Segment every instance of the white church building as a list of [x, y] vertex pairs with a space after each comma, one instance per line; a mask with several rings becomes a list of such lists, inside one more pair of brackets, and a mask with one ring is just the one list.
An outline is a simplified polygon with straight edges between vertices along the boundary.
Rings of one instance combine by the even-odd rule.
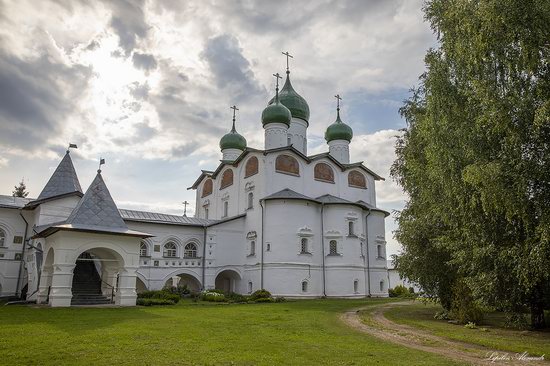
[[389, 213], [377, 208], [375, 183], [382, 178], [360, 162], [350, 162], [349, 146], [353, 136], [351, 128], [341, 120], [338, 106], [335, 122], [328, 126], [325, 135], [329, 152], [313, 155], [307, 155], [307, 132], [310, 116], [308, 103], [293, 89], [287, 69], [286, 83], [264, 109], [261, 120], [265, 133], [264, 149], [248, 148], [245, 138], [235, 131], [235, 117], [231, 131], [220, 139], [221, 163], [212, 171], [203, 170], [190, 188], [196, 192], [195, 217], [119, 209], [111, 197], [100, 170], [87, 190], [83, 192], [68, 150], [38, 197], [34, 199], [0, 196], [0, 297], [17, 296], [53, 306], [111, 303], [124, 306], [135, 305], [137, 292], [185, 283], [193, 291], [215, 288], [245, 294], [264, 288], [277, 296], [301, 298], [387, 296], [389, 280], [386, 260], [385, 219]]

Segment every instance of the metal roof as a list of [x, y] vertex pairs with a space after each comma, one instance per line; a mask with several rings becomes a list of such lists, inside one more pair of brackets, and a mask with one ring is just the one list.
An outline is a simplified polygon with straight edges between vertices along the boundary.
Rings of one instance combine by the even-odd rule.
[[105, 229], [129, 229], [122, 218], [99, 171], [98, 173], [90, 186], [75, 208], [69, 216], [66, 223], [76, 226], [82, 225]]
[[15, 197], [6, 195], [0, 195], [0, 208], [22, 208], [29, 202], [33, 200], [33, 199], [19, 197]]
[[68, 150], [65, 155], [42, 191], [36, 200], [41, 200], [57, 196], [75, 192], [83, 193], [71, 159]]
[[314, 202], [321, 203], [315, 199], [301, 194], [287, 188], [263, 198], [263, 200], [282, 199], [289, 199], [306, 200]]
[[203, 226], [211, 224], [217, 222], [216, 220], [211, 220], [175, 215], [167, 214], [133, 210], [123, 209], [118, 210], [124, 220], [157, 223], [171, 224], [178, 225], [199, 226]]

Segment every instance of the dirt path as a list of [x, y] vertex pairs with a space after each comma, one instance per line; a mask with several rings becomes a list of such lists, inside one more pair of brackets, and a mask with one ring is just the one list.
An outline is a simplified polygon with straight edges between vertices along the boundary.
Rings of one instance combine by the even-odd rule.
[[[371, 325], [365, 324], [361, 319], [359, 313], [362, 309], [357, 309], [346, 312], [340, 315], [340, 319], [345, 323], [353, 328], [384, 340], [403, 346], [440, 355], [456, 361], [468, 363], [474, 365], [496, 365], [500, 364], [511, 365], [548, 365], [548, 362], [518, 360], [514, 358], [515, 354], [510, 352], [495, 350], [477, 345], [456, 341], [449, 340], [408, 326], [395, 323], [384, 317], [383, 313], [391, 307], [398, 306], [404, 306], [412, 304], [411, 302], [397, 302], [379, 306], [372, 314], [372, 320], [375, 324]], [[509, 356], [510, 360], [496, 360], [493, 362], [487, 358], [491, 355], [496, 356]]]

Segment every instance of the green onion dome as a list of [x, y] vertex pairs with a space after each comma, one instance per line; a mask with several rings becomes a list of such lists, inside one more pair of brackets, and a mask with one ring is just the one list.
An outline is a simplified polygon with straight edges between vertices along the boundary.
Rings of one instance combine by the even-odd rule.
[[[287, 77], [284, 85], [279, 94], [279, 100], [281, 104], [282, 104], [290, 110], [292, 117], [301, 119], [307, 122], [309, 121], [310, 113], [308, 104], [305, 99], [296, 92], [293, 88], [290, 81], [289, 73], [287, 70]], [[275, 96], [268, 104], [272, 105], [275, 101]]]
[[325, 133], [325, 140], [328, 142], [335, 140], [346, 140], [349, 142], [351, 142], [353, 136], [353, 132], [350, 126], [341, 121], [339, 111], [339, 107], [337, 110], [337, 118], [335, 122], [328, 127]]
[[246, 150], [247, 142], [243, 136], [236, 132], [235, 127], [235, 121], [233, 121], [233, 125], [232, 130], [221, 138], [219, 145], [221, 150], [230, 149], [238, 149], [242, 151]]
[[263, 126], [264, 126], [270, 123], [283, 123], [290, 127], [290, 123], [292, 116], [291, 111], [280, 102], [276, 96], [274, 103], [269, 105], [263, 110], [262, 115], [262, 122]]

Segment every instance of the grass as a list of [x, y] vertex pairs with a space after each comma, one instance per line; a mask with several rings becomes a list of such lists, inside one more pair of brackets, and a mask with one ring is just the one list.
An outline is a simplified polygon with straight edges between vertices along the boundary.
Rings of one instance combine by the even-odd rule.
[[[527, 352], [534, 356], [546, 354], [550, 356], [550, 332], [521, 331], [504, 328], [504, 314], [495, 312], [484, 315], [484, 322], [475, 329], [468, 329], [461, 325], [451, 324], [444, 320], [437, 320], [432, 317], [436, 312], [442, 310], [440, 306], [431, 304], [427, 305], [419, 303], [407, 306], [397, 306], [387, 310], [384, 314], [386, 318], [396, 323], [404, 324], [427, 331], [433, 334], [450, 339], [479, 345], [499, 350], [517, 353]], [[487, 328], [485, 332], [482, 328]]]
[[0, 306], [0, 364], [35, 364], [154, 365], [282, 365], [363, 365], [367, 364], [390, 365], [437, 365], [454, 363], [437, 355], [421, 352], [385, 342], [349, 328], [338, 320], [338, 314], [348, 309], [366, 305], [377, 305], [391, 300], [385, 299], [364, 300], [308, 300], [269, 304], [211, 304], [186, 302], [175, 306], [120, 308], [58, 308], [15, 306]]

